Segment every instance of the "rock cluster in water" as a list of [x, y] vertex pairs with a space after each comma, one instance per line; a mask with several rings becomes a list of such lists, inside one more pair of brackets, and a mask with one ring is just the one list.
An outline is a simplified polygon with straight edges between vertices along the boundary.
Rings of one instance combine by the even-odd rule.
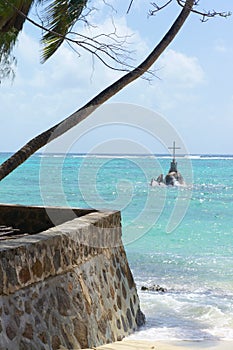
[[142, 286], [141, 289], [143, 291], [147, 291], [160, 292], [164, 293], [167, 292], [167, 289], [158, 285], [152, 285], [154, 286], [145, 287], [147, 286]]
[[171, 163], [170, 169], [168, 173], [165, 177], [165, 179], [163, 174], [160, 174], [157, 178], [157, 179], [152, 178], [150, 185], [153, 187], [158, 186], [164, 187], [165, 186], [184, 186], [185, 184], [185, 182], [182, 175], [181, 174], [177, 169], [177, 161], [176, 163], [174, 159], [173, 160]]

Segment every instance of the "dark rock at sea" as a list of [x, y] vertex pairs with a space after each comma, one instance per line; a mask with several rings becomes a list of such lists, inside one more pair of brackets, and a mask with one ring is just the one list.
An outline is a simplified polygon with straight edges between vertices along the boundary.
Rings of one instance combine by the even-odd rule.
[[166, 175], [165, 180], [165, 184], [168, 185], [174, 186], [179, 184], [180, 185], [184, 185], [185, 183], [183, 178], [181, 174], [181, 173], [173, 171], [171, 172], [170, 172]]
[[151, 180], [150, 184], [152, 187], [157, 186], [185, 186], [185, 182], [183, 177], [179, 171], [177, 169], [177, 163], [175, 160], [175, 154], [174, 157], [170, 165], [170, 168], [168, 173], [164, 178], [163, 174], [161, 174], [157, 177], [156, 181], [153, 177]]
[[158, 285], [152, 285], [154, 286], [145, 287], [147, 286], [142, 286], [141, 289], [143, 291], [149, 291], [160, 292], [164, 293], [167, 292], [167, 289]]

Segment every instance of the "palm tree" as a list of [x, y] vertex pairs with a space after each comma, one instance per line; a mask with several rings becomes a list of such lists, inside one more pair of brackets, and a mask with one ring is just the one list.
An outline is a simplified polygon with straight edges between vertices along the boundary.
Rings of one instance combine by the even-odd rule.
[[[49, 142], [60, 136], [86, 118], [101, 105], [129, 84], [145, 73], [160, 56], [176, 36], [191, 12], [197, 12], [203, 16], [212, 17], [218, 15], [226, 17], [230, 13], [224, 13], [208, 12], [204, 14], [194, 10], [194, 6], [198, 4], [196, 0], [175, 0], [182, 8], [182, 10], [168, 31], [158, 44], [140, 65], [130, 71], [111, 85], [102, 91], [84, 106], [58, 124], [37, 136], [30, 141], [1, 165], [0, 166], [0, 181], [4, 178], [38, 150]], [[79, 17], [86, 5], [87, 1], [79, 0], [53, 0], [47, 8], [49, 31], [44, 35], [43, 40], [47, 45], [44, 51], [44, 60], [48, 59], [58, 48], [63, 41], [65, 36], [69, 29]], [[25, 15], [30, 9], [34, 0], [10, 0], [15, 5], [9, 8], [9, 0], [3, 0], [0, 6], [0, 33], [12, 35], [12, 38], [6, 38], [6, 42], [0, 42], [0, 49], [5, 55], [5, 59], [7, 60], [14, 44], [18, 34], [22, 27], [25, 17], [23, 19], [18, 17], [19, 13], [21, 16], [22, 5], [26, 6]], [[6, 5], [7, 10], [6, 14], [1, 12]], [[37, 0], [38, 4], [50, 0]], [[174, 0], [169, 0], [163, 7], [171, 3]], [[65, 6], [65, 14], [62, 6]]]

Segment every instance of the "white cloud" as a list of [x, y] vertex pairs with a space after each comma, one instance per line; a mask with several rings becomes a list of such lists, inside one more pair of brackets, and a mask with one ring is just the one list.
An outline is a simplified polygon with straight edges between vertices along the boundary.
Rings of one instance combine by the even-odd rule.
[[132, 101], [154, 109], [164, 114], [179, 109], [183, 106], [183, 108], [193, 108], [193, 106], [197, 104], [200, 97], [200, 91], [205, 85], [205, 74], [199, 63], [197, 58], [188, 56], [176, 51], [170, 49], [166, 52], [162, 56], [155, 66], [155, 69], [159, 69], [155, 73], [159, 78], [154, 78], [150, 84], [142, 79], [138, 79], [128, 91], [128, 97], [132, 93], [134, 100]]
[[19, 65], [21, 60], [25, 63], [32, 64], [38, 64], [40, 60], [40, 46], [38, 41], [33, 38], [24, 31], [20, 34], [19, 39], [19, 41], [17, 46], [16, 53], [17, 57], [19, 57], [18, 62], [19, 60]]
[[214, 50], [218, 52], [219, 53], [226, 53], [230, 50], [229, 49], [225, 43], [223, 42], [225, 41], [219, 41], [215, 43]]
[[215, 46], [215, 50], [218, 52], [222, 53], [226, 53], [228, 51], [227, 47], [222, 44], [218, 44]]
[[164, 54], [159, 61], [159, 67], [161, 68], [158, 73], [160, 77], [168, 83], [173, 85], [173, 87], [179, 87], [183, 89], [188, 88], [192, 88], [197, 86], [205, 81], [205, 75], [203, 70], [196, 57], [190, 57], [182, 53], [169, 49]]

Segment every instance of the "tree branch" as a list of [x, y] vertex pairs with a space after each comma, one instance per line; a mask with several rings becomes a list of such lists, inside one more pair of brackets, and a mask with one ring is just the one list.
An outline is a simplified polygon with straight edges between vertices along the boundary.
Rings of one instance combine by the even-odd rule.
[[155, 3], [151, 3], [153, 4], [151, 5], [155, 7], [155, 10], [151, 10], [149, 11], [149, 15], [153, 16], [155, 13], [163, 9], [169, 5], [173, 0], [169, 0], [168, 2], [161, 6], [159, 6]]
[[131, 0], [130, 4], [129, 5], [128, 9], [126, 13], [128, 14], [131, 8], [133, 1], [134, 0]]
[[[201, 21], [204, 22], [208, 21], [209, 18], [217, 17], [217, 16], [226, 18], [232, 15], [230, 11], [226, 12], [225, 11], [221, 12], [219, 12], [214, 10], [210, 11], [204, 11], [206, 10], [200, 11], [199, 11], [193, 8], [192, 11], [192, 12], [201, 16], [203, 16], [202, 17]], [[182, 7], [184, 6], [185, 2], [185, 0], [176, 0], [178, 4]], [[198, 6], [199, 4], [199, 0], [196, 0], [194, 4], [194, 6]]]
[[[227, 18], [225, 17], [229, 17], [231, 14], [231, 12], [230, 11], [226, 12], [225, 11], [221, 12], [215, 11], [216, 10], [208, 11], [204, 11], [206, 10], [200, 11], [196, 10], [194, 7], [199, 5], [200, 0], [195, 0], [191, 12], [199, 15], [202, 16], [201, 22], [206, 22], [209, 18], [218, 17], [216, 16]], [[157, 5], [157, 3], [152, 3], [152, 5], [155, 9], [149, 11], [149, 15], [152, 16], [166, 7], [173, 2], [173, 0], [169, 0], [161, 6]], [[184, 7], [186, 2], [185, 0], [176, 0], [179, 6]]]

